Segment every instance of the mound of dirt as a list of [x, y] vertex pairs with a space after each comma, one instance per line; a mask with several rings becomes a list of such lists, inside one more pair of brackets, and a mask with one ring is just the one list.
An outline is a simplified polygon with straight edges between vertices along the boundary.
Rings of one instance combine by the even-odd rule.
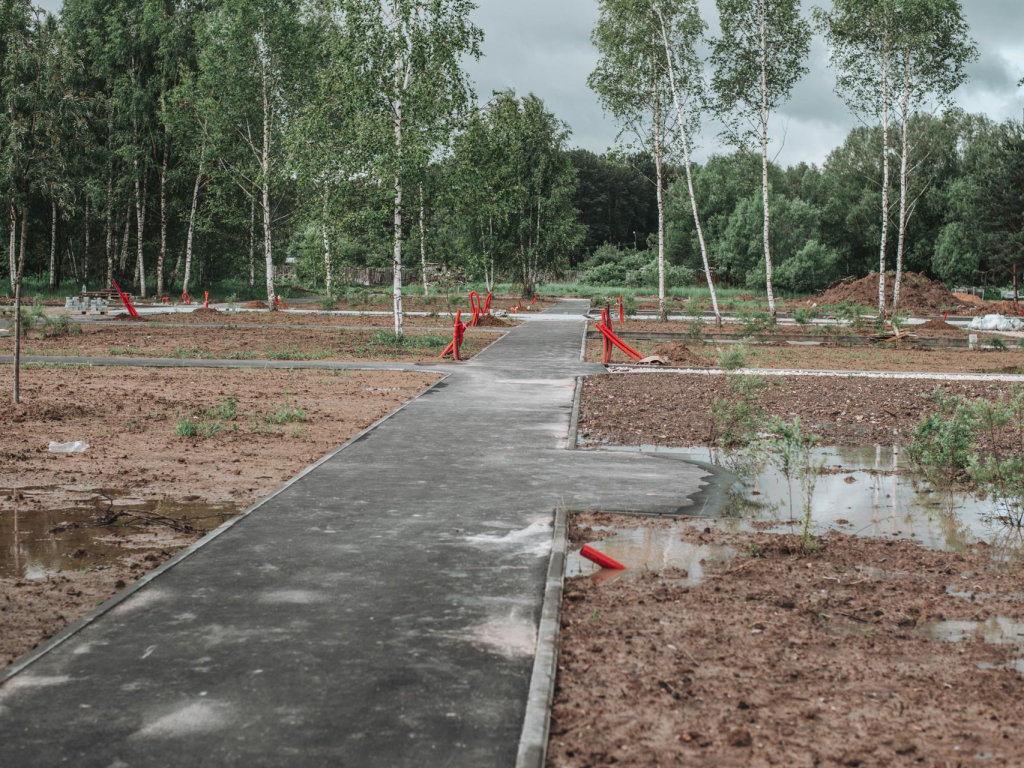
[[972, 294], [958, 292], [954, 292], [953, 294], [962, 304], [970, 306], [983, 306], [986, 302], [981, 298]]
[[145, 322], [147, 318], [141, 315], [137, 317], [133, 316], [129, 314], [123, 314], [121, 315], [114, 315], [113, 318], [118, 321], [139, 322]]
[[477, 327], [496, 327], [507, 328], [509, 324], [499, 318], [492, 315], [482, 315], [478, 320]]
[[257, 300], [253, 300], [243, 305], [243, 309], [267, 309], [267, 303], [262, 301]]
[[702, 368], [708, 367], [706, 362], [689, 349], [686, 345], [680, 342], [670, 342], [659, 346], [654, 350], [654, 354], [665, 358], [671, 365], [676, 366]]
[[205, 307], [201, 307], [192, 311], [191, 315], [199, 317], [218, 317], [223, 315], [223, 313], [217, 309]]
[[[965, 302], [957, 298], [943, 283], [932, 280], [920, 273], [908, 272], [903, 275], [900, 294], [900, 308], [914, 312], [940, 312], [964, 307]], [[878, 273], [872, 273], [863, 278], [846, 278], [830, 286], [817, 296], [809, 301], [815, 305], [837, 305], [845, 302], [868, 307], [876, 307], [878, 303]], [[891, 303], [893, 295], [895, 273], [886, 273], [886, 300]]]
[[914, 332], [925, 331], [925, 332], [945, 334], [949, 333], [958, 334], [963, 334], [962, 330], [948, 323], [941, 319], [934, 318], [922, 324], [912, 326], [908, 326], [904, 329]]
[[997, 301], [995, 302], [987, 302], [974, 308], [974, 314], [981, 316], [989, 314], [1000, 314], [1009, 317], [1019, 317], [1024, 309], [1024, 305], [1017, 305], [1012, 301]]

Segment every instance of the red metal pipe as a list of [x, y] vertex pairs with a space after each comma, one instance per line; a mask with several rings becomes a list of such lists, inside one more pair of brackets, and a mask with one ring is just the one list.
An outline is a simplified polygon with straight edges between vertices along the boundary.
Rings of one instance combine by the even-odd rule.
[[627, 345], [606, 327], [599, 323], [596, 327], [613, 344], [635, 361], [642, 359], [640, 354]]
[[595, 563], [603, 568], [618, 570], [626, 570], [628, 567], [622, 564], [610, 557], [594, 549], [586, 544], [581, 551], [581, 556]]
[[620, 323], [624, 324], [625, 320], [624, 313], [623, 301], [623, 297], [621, 294], [618, 298], [618, 304]]

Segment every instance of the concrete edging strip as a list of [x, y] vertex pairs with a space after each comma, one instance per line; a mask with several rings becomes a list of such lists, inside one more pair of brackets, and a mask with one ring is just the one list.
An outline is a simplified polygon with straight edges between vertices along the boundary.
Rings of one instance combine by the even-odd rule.
[[523, 726], [516, 761], [516, 768], [541, 768], [545, 765], [550, 725], [550, 712], [553, 699], [557, 670], [558, 640], [567, 548], [567, 513], [565, 509], [557, 509], [554, 518], [552, 545], [547, 574], [537, 638], [536, 650]]
[[428, 393], [447, 379], [450, 374], [440, 373], [441, 378], [331, 451], [237, 515], [135, 582], [125, 588], [39, 646], [0, 671], [0, 686], [33, 663], [91, 624], [140, 590], [152, 581], [248, 517], [263, 505], [283, 492], [320, 466], [335, 457], [342, 451]]
[[854, 378], [911, 380], [916, 379], [949, 382], [955, 381], [1024, 383], [1024, 374], [984, 374], [924, 372], [901, 372], [791, 369], [751, 369], [747, 368], [730, 371], [719, 369], [681, 368], [619, 365], [607, 365], [607, 371], [612, 374], [659, 374], [720, 376], [730, 374], [750, 376], [780, 376], [835, 378]]

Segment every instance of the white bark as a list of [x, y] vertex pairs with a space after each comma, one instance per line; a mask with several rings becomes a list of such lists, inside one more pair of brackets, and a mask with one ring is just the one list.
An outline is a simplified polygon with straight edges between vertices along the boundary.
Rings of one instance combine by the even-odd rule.
[[165, 292], [164, 273], [167, 246], [167, 218], [166, 195], [166, 180], [168, 164], [168, 143], [166, 127], [162, 165], [160, 173], [160, 248], [158, 256], [156, 294], [161, 297]]
[[22, 202], [22, 211], [20, 250], [16, 272], [14, 314], [15, 318], [14, 363], [13, 386], [13, 401], [15, 405], [20, 404], [20, 362], [22, 329], [21, 328], [22, 281], [24, 268], [26, 249], [27, 215], [27, 204]]
[[187, 233], [184, 273], [182, 285], [182, 293], [186, 295], [189, 291], [194, 236], [198, 197], [203, 171], [205, 156], [205, 143], [201, 150], [199, 169], [195, 180]]
[[147, 297], [146, 281], [143, 252], [145, 211], [145, 184], [140, 185], [138, 174], [136, 174], [135, 184], [136, 196], [137, 240], [137, 266], [138, 280], [140, 287], [140, 297], [144, 299]]
[[909, 173], [908, 164], [909, 146], [910, 88], [908, 71], [908, 80], [905, 85], [901, 111], [902, 133], [901, 169], [899, 225], [897, 255], [892, 308], [892, 315], [896, 315], [898, 311], [903, 264], [907, 219], [908, 187]]
[[886, 259], [889, 209], [889, 141], [888, 108], [888, 57], [887, 42], [885, 42], [882, 57], [882, 82], [881, 86], [882, 102], [883, 165], [882, 200], [882, 226], [880, 250], [879, 287], [879, 318], [885, 318], [885, 309]]
[[51, 222], [50, 260], [49, 263], [49, 287], [51, 291], [54, 290], [56, 283], [56, 249], [57, 219], [57, 207], [55, 202], [51, 202], [51, 207], [52, 211]]
[[249, 285], [250, 289], [254, 289], [255, 279], [255, 261], [254, 257], [255, 251], [255, 197], [251, 197], [249, 237]]
[[760, 44], [761, 52], [761, 69], [762, 91], [761, 119], [762, 137], [762, 188], [764, 212], [763, 241], [766, 269], [766, 287], [769, 311], [774, 319], [776, 311], [772, 279], [772, 263], [770, 251], [770, 215], [768, 173], [768, 116], [767, 49], [766, 28], [767, 18], [766, 0], [761, 0], [760, 6], [761, 12]]
[[124, 233], [121, 244], [120, 263], [119, 265], [122, 276], [126, 267], [130, 232], [131, 214], [131, 195], [129, 192], [129, 197], [126, 208], [126, 215]]
[[105, 217], [106, 239], [106, 289], [109, 290], [113, 279], [113, 250], [112, 246], [113, 234], [112, 207], [112, 176], [108, 180], [106, 200], [106, 213]]
[[85, 232], [84, 233], [84, 247], [82, 271], [82, 279], [83, 283], [87, 283], [89, 275], [90, 232], [90, 201], [87, 196], [85, 204], [84, 221]]
[[270, 148], [271, 112], [265, 61], [261, 61], [261, 78], [263, 101], [263, 144], [261, 162], [262, 199], [264, 239], [264, 253], [266, 268], [266, 278], [267, 298], [272, 310], [275, 303], [274, 272], [272, 257], [272, 242], [270, 196]]
[[421, 184], [419, 188], [420, 201], [419, 218], [419, 231], [422, 279], [425, 298], [429, 297], [429, 283], [427, 273], [427, 267], [425, 243], [425, 203], [423, 195], [423, 185]]
[[654, 6], [660, 21], [670, 82], [684, 157], [684, 165], [693, 215], [707, 281], [717, 325], [722, 326], [722, 321], [713, 280], [693, 184], [691, 161], [688, 137], [683, 118], [675, 78], [674, 65], [664, 18], [659, 8]]
[[322, 235], [324, 251], [325, 273], [325, 283], [327, 294], [330, 294], [332, 282], [331, 265], [330, 240], [328, 230], [328, 195], [325, 190], [323, 198]]
[[654, 121], [654, 150], [656, 170], [656, 186], [658, 217], [658, 260], [659, 282], [659, 316], [662, 321], [667, 321], [665, 273], [665, 222], [663, 192], [663, 172], [661, 142], [659, 91], [656, 76], [653, 87], [654, 103], [653, 113]]

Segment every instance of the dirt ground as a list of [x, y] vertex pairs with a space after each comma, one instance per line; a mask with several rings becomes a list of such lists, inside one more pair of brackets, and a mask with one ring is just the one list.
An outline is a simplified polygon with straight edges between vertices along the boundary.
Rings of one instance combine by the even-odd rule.
[[[183, 325], [179, 327], [154, 327], [145, 322], [113, 322], [109, 324], [84, 325], [79, 332], [43, 339], [34, 330], [23, 342], [22, 352], [27, 355], [165, 357], [180, 358], [369, 361], [438, 362], [438, 355], [451, 339], [448, 331], [432, 333], [430, 343], [422, 347], [410, 345], [399, 347], [372, 339], [379, 331], [365, 330], [247, 327], [214, 328]], [[467, 360], [500, 337], [500, 330], [468, 330], [461, 351]], [[0, 342], [0, 354], [12, 354], [13, 338], [2, 338]], [[422, 330], [413, 330], [406, 335], [411, 338], [425, 336]]]
[[[616, 315], [613, 319], [613, 330], [617, 333], [665, 333], [686, 334], [698, 328], [702, 337], [713, 338], [720, 335], [733, 336], [749, 335], [748, 329], [739, 323], [726, 323], [720, 328], [711, 323], [704, 322], [696, 326], [690, 321], [671, 320], [667, 321], [629, 319], [620, 323]], [[759, 335], [769, 338], [775, 336], [795, 336], [806, 337], [808, 341], [841, 338], [847, 334], [856, 337], [873, 337], [876, 333], [871, 323], [858, 328], [848, 327], [843, 328], [839, 337], [834, 334], [835, 327], [809, 324], [780, 324]], [[959, 328], [934, 318], [925, 323], [906, 327], [907, 332], [921, 338], [941, 337], [967, 339], [971, 333], [978, 333]], [[595, 324], [591, 323], [589, 330], [596, 331]], [[994, 334], [977, 334], [987, 338]]]
[[[303, 312], [299, 313], [283, 311], [275, 312], [226, 312], [220, 310], [203, 308], [189, 313], [165, 313], [143, 316], [148, 323], [170, 323], [186, 325], [216, 323], [231, 325], [288, 325], [342, 327], [355, 326], [386, 329], [393, 329], [393, 317], [389, 315], [335, 315]], [[403, 325], [413, 328], [422, 327], [444, 329], [450, 332], [454, 324], [454, 318], [444, 316], [405, 315]], [[491, 327], [508, 327], [517, 321], [491, 317], [490, 322]], [[463, 321], [470, 319], [464, 316]]]
[[996, 564], [983, 547], [967, 553], [934, 552], [909, 541], [889, 541], [830, 534], [816, 541], [814, 551], [803, 551], [796, 537], [764, 533], [734, 534], [694, 527], [681, 535], [692, 543], [725, 545], [748, 555], [722, 563], [705, 563], [703, 582], [683, 585], [673, 572], [604, 581], [584, 576], [566, 581], [548, 763], [558, 768], [601, 766], [959, 766], [1024, 764], [1023, 710], [1024, 678], [1009, 665], [1020, 663], [1021, 645], [981, 643], [970, 624], [961, 642], [944, 642], [937, 621], [1008, 622], [1010, 634], [1024, 619], [1020, 562]]
[[[941, 383], [933, 380], [848, 378], [780, 377], [766, 377], [767, 386], [755, 395], [755, 403], [769, 414], [789, 419], [796, 415], [821, 438], [822, 445], [843, 445], [908, 444], [913, 432], [921, 417], [931, 412], [931, 402], [923, 398]], [[625, 445], [651, 444], [685, 446], [707, 444], [714, 434], [711, 407], [715, 399], [727, 397], [725, 376], [665, 374], [631, 374], [585, 378], [581, 399], [579, 433], [583, 439]], [[941, 385], [946, 392], [972, 398], [993, 397], [1010, 390], [1012, 385], [996, 382], [946, 382]]]
[[[957, 373], [1024, 373], [1024, 349], [1010, 347], [1004, 350], [971, 350], [964, 348], [891, 347], [886, 345], [849, 347], [820, 345], [810, 346], [745, 344], [746, 367], [769, 369], [781, 369]], [[687, 345], [698, 361], [685, 360], [683, 364], [717, 368], [721, 349], [726, 352], [737, 349], [735, 344], [720, 345], [698, 343]], [[627, 343], [643, 356], [653, 355], [664, 342], [634, 341], [626, 339]], [[591, 362], [601, 362], [601, 341], [587, 341], [586, 359]], [[612, 359], [612, 364], [630, 362], [621, 351], [615, 350]]]
[[[201, 533], [248, 506], [436, 380], [437, 376], [416, 373], [250, 370], [105, 368], [31, 364], [22, 370], [23, 405], [0, 403], [0, 546], [0, 622], [0, 667], [6, 664], [198, 538]], [[181, 437], [176, 431], [181, 420], [217, 425], [212, 437]], [[48, 452], [48, 443], [84, 440], [90, 447], [85, 453], [62, 455]], [[12, 369], [0, 365], [0, 389], [10, 390]], [[108, 511], [125, 514], [109, 527], [95, 527]], [[180, 531], [144, 521], [171, 518]]]

